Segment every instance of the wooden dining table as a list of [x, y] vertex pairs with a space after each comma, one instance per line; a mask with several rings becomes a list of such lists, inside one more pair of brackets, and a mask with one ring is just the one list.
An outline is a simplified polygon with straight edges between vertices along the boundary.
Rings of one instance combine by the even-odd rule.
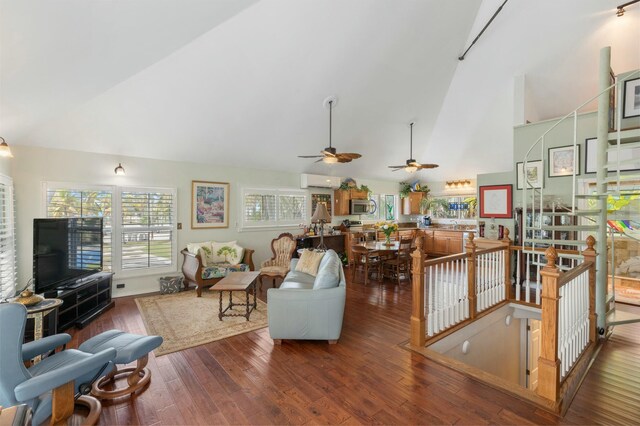
[[384, 241], [369, 241], [364, 244], [364, 247], [371, 251], [379, 251], [398, 252], [400, 243], [397, 241], [391, 241], [391, 245], [387, 245]]

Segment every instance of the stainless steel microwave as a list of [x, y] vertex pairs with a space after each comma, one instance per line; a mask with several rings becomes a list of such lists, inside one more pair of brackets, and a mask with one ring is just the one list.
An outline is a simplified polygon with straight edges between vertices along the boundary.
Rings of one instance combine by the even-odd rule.
[[349, 212], [354, 215], [359, 214], [370, 214], [372, 207], [370, 200], [356, 199], [350, 201], [350, 208]]

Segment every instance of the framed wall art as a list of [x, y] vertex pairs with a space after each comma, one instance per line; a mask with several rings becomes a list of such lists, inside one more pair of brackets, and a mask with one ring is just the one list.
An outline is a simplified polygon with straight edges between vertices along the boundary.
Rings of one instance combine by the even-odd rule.
[[[526, 175], [524, 172], [524, 163], [519, 161], [516, 165], [517, 175], [517, 190], [523, 190], [523, 184], [526, 184], [527, 189], [534, 188], [544, 188], [543, 169], [543, 163], [540, 159], [536, 161], [528, 161], [527, 166]], [[525, 174], [526, 176], [526, 182], [525, 179]]]
[[[632, 148], [626, 148], [621, 144], [620, 153], [620, 171], [633, 171], [640, 170], [640, 147]], [[585, 140], [585, 173], [597, 173], [597, 138], [590, 138]], [[618, 160], [618, 154], [615, 150], [608, 153], [608, 163], [612, 163], [614, 166], [611, 170], [613, 173]], [[615, 147], [615, 145], [609, 145], [609, 147]]]
[[580, 145], [576, 145], [576, 152], [574, 156], [574, 146], [572, 145], [560, 147], [549, 148], [548, 152], [549, 170], [549, 177], [572, 176], [575, 168], [576, 175], [580, 175]]
[[479, 186], [480, 204], [480, 210], [479, 214], [480, 218], [512, 218], [512, 187], [511, 183], [506, 185]]
[[217, 228], [227, 228], [229, 225], [229, 183], [221, 182], [192, 181], [192, 207], [191, 218], [192, 222], [191, 229]]
[[624, 82], [623, 97], [623, 118], [628, 118], [640, 116], [640, 77], [634, 79], [628, 80]]

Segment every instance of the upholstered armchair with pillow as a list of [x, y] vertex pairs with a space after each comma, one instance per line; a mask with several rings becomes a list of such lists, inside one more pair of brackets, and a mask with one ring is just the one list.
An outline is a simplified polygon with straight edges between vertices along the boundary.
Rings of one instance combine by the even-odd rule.
[[342, 264], [336, 252], [332, 250], [324, 252], [305, 250], [300, 259], [291, 259], [290, 270], [281, 286], [267, 290], [267, 301], [269, 332], [276, 345], [285, 339], [327, 340], [331, 343], [336, 343], [341, 333], [346, 296], [346, 282]]
[[273, 256], [271, 259], [262, 262], [260, 272], [260, 285], [262, 288], [262, 281], [265, 276], [273, 279], [273, 287], [275, 287], [276, 278], [280, 278], [284, 279], [290, 268], [290, 263], [296, 248], [296, 241], [292, 234], [288, 233], [282, 233], [277, 238], [272, 240], [271, 245]]
[[186, 248], [181, 251], [184, 257], [182, 269], [185, 278], [183, 283], [186, 290], [191, 283], [196, 286], [197, 297], [201, 297], [202, 288], [214, 285], [223, 278], [230, 272], [239, 272], [254, 271], [254, 266], [252, 256], [254, 250], [239, 246], [236, 241], [224, 242], [214, 242], [209, 241], [205, 242], [188, 244]]

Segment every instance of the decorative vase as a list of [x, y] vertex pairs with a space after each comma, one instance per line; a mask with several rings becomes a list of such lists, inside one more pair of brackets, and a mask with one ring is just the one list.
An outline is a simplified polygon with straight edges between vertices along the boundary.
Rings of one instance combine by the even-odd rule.
[[392, 245], [391, 238], [390, 234], [385, 234], [386, 239], [385, 244], [388, 246]]

